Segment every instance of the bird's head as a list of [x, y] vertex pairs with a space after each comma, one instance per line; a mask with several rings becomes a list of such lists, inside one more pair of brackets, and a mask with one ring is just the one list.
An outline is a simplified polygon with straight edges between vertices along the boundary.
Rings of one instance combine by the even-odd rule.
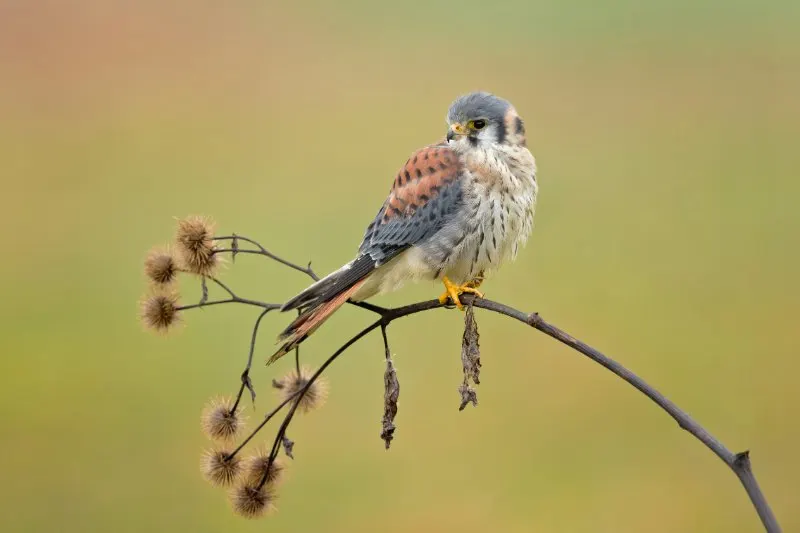
[[451, 104], [447, 116], [448, 129], [447, 136], [448, 143], [455, 148], [466, 149], [478, 147], [490, 148], [494, 145], [524, 145], [526, 141], [524, 124], [514, 108], [508, 101], [486, 92], [474, 92], [459, 97]]

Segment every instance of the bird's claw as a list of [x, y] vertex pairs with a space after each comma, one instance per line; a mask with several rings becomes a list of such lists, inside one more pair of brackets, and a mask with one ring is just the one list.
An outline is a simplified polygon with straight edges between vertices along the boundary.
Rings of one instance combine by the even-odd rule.
[[443, 277], [443, 283], [445, 286], [445, 292], [440, 295], [438, 300], [441, 304], [445, 304], [449, 301], [453, 304], [460, 310], [464, 311], [464, 307], [460, 300], [459, 296], [466, 293], [473, 294], [479, 298], [483, 298], [483, 293], [476, 288], [480, 283], [469, 282], [460, 286], [452, 283], [447, 277]]

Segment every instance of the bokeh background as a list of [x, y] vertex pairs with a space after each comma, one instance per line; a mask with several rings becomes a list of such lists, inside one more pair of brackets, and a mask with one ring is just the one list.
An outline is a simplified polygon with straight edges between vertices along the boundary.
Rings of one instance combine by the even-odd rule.
[[[281, 490], [278, 514], [252, 523], [231, 515], [224, 493], [205, 484], [199, 472], [201, 409], [211, 395], [236, 391], [255, 310], [222, 306], [188, 314], [178, 333], [165, 338], [142, 332], [136, 304], [145, 286], [140, 264], [150, 246], [171, 240], [176, 217], [196, 213], [214, 216], [222, 232], [247, 234], [287, 257], [328, 272], [350, 258], [399, 166], [413, 149], [442, 137], [447, 104], [459, 94], [480, 87], [510, 98], [525, 118], [540, 171], [541, 194], [534, 235], [520, 260], [486, 285], [487, 296], [543, 316], [612, 356], [659, 388], [735, 451], [750, 448], [757, 477], [787, 532], [800, 529], [800, 440], [798, 235], [800, 224], [797, 142], [800, 135], [800, 15], [797, 2], [661, 1], [370, 2], [54, 1], [0, 1], [0, 168], [5, 246], [0, 307], [0, 530], [12, 532], [271, 531], [756, 532], [761, 526], [736, 478], [718, 459], [636, 391], [596, 365], [542, 335], [498, 316], [479, 312], [484, 366], [478, 408], [457, 412], [462, 318], [457, 311], [437, 311], [395, 323], [389, 329], [402, 389], [396, 441], [388, 454], [379, 439], [384, 358], [379, 335], [365, 338], [331, 368], [329, 403], [291, 427], [297, 457]], [[243, 294], [279, 302], [305, 286], [307, 279], [255, 257], [242, 257], [222, 277]], [[371, 315], [348, 307], [305, 346], [306, 361], [317, 364]], [[274, 315], [264, 325], [253, 376], [260, 395], [251, 422], [274, 402], [268, 382], [291, 365], [266, 369], [260, 364], [288, 317]], [[426, 283], [375, 302], [390, 305], [431, 298], [441, 287]], [[197, 286], [182, 284], [185, 302], [198, 298]]]

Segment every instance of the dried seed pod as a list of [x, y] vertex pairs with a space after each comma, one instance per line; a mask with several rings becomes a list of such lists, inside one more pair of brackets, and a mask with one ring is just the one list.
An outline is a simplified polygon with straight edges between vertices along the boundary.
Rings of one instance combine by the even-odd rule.
[[234, 408], [234, 401], [230, 398], [214, 398], [205, 408], [202, 415], [202, 427], [207, 436], [214, 440], [229, 441], [236, 437], [243, 425], [240, 407]]
[[238, 478], [242, 470], [240, 458], [236, 455], [232, 456], [230, 450], [222, 449], [214, 449], [204, 452], [201, 462], [201, 469], [206, 479], [214, 485], [219, 486], [229, 486]]
[[164, 289], [159, 289], [143, 299], [141, 303], [140, 317], [143, 323], [147, 328], [160, 332], [165, 332], [180, 319], [180, 312], [178, 308], [178, 295], [175, 291]]
[[279, 483], [283, 475], [285, 467], [282, 461], [277, 458], [270, 462], [270, 455], [268, 450], [263, 449], [256, 452], [256, 453], [245, 460], [244, 474], [247, 482], [254, 485], [259, 485], [263, 479], [266, 485], [275, 485]]
[[386, 358], [386, 369], [384, 375], [384, 383], [385, 387], [384, 394], [384, 412], [382, 420], [382, 425], [381, 438], [385, 443], [385, 449], [389, 449], [396, 427], [393, 422], [398, 410], [397, 404], [399, 397], [400, 387], [395, 368], [391, 359]]
[[[273, 381], [273, 387], [277, 389], [283, 401], [293, 396], [298, 393], [307, 386], [313, 373], [310, 368], [303, 366], [298, 373], [295, 369], [291, 371], [280, 380]], [[308, 412], [319, 407], [324, 404], [328, 394], [328, 389], [327, 380], [320, 376], [310, 385], [303, 395], [299, 402], [298, 409], [303, 412]]]
[[150, 251], [147, 256], [144, 263], [144, 272], [148, 279], [155, 284], [161, 286], [169, 285], [176, 280], [179, 269], [174, 256], [168, 248], [155, 248]]
[[461, 402], [459, 407], [459, 411], [463, 410], [471, 402], [473, 406], [477, 407], [478, 403], [477, 392], [473, 389], [465, 382], [460, 386], [458, 390], [461, 396]]
[[261, 487], [247, 483], [234, 487], [230, 492], [230, 501], [234, 512], [242, 517], [250, 519], [258, 518], [270, 511], [274, 509], [275, 494], [271, 489], [266, 486]]
[[481, 364], [478, 327], [474, 315], [474, 311], [472, 305], [468, 305], [465, 311], [465, 327], [462, 339], [462, 351], [461, 356], [464, 375], [465, 379], [469, 379], [476, 384], [480, 383], [479, 377]]
[[213, 275], [220, 262], [220, 258], [215, 252], [215, 247], [213, 239], [214, 231], [214, 226], [210, 219], [198, 216], [193, 216], [179, 220], [176, 236], [177, 249], [181, 260], [182, 266], [188, 272], [204, 276]]

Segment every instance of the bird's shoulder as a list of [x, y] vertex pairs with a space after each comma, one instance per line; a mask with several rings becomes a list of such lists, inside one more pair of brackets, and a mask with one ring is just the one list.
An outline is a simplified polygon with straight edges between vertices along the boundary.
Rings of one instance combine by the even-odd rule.
[[360, 253], [368, 253], [381, 261], [422, 240], [434, 233], [456, 213], [462, 199], [461, 182], [465, 168], [462, 158], [444, 142], [422, 148], [413, 153], [397, 173], [388, 196], [377, 215], [368, 227], [359, 249]]
[[397, 173], [383, 211], [383, 217], [388, 223], [392, 218], [411, 215], [421, 207], [440, 196], [446, 189], [463, 175], [464, 163], [460, 155], [444, 143], [426, 146], [413, 153]]

